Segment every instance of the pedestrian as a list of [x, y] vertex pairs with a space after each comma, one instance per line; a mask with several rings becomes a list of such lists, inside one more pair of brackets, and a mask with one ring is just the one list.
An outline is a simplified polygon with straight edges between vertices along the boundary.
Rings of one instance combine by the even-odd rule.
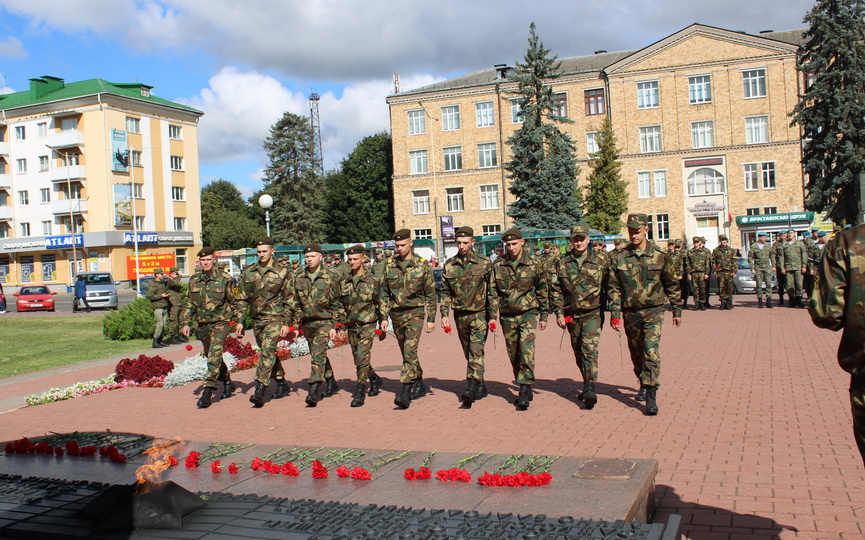
[[180, 326], [179, 321], [183, 298], [182, 291], [182, 278], [179, 267], [170, 267], [167, 284], [169, 296], [169, 312], [168, 319], [169, 323], [168, 334], [171, 338], [170, 344], [180, 344], [188, 342], [188, 338], [181, 335], [179, 331]]
[[207, 374], [203, 383], [202, 393], [197, 403], [198, 408], [207, 408], [211, 405], [213, 392], [217, 389], [218, 381], [223, 383], [222, 399], [230, 398], [236, 387], [230, 378], [229, 371], [223, 359], [224, 343], [230, 331], [232, 320], [236, 321], [240, 319], [235, 301], [236, 283], [230, 274], [216, 268], [215, 250], [211, 247], [204, 247], [198, 253], [200, 270], [190, 278], [187, 296], [183, 304], [181, 315], [181, 334], [188, 338], [193, 322], [197, 323], [196, 337], [203, 343], [203, 353], [207, 358]]
[[694, 301], [693, 311], [705, 310], [708, 305], [708, 288], [711, 260], [711, 254], [704, 246], [704, 239], [696, 235], [693, 239], [693, 248], [686, 253], [687, 260], [689, 284], [693, 295]]
[[[295, 312], [295, 319], [301, 327], [308, 342], [311, 358], [310, 375], [308, 379], [309, 391], [305, 401], [308, 407], [316, 407], [320, 399], [333, 396], [339, 390], [327, 352], [329, 342], [337, 340], [337, 324], [345, 318], [339, 299], [339, 277], [333, 269], [322, 263], [322, 249], [319, 243], [309, 243], [303, 250], [306, 266], [295, 278], [295, 287], [297, 294], [297, 308]], [[326, 383], [320, 398], [318, 392], [322, 382]]]
[[850, 392], [854, 436], [861, 456], [865, 463], [865, 285], [865, 223], [836, 234], [824, 247], [816, 276], [813, 294], [809, 299], [808, 309], [813, 322], [817, 326], [835, 331], [843, 330], [837, 354], [840, 367], [851, 375]]
[[400, 229], [392, 236], [395, 243], [395, 256], [387, 261], [382, 282], [382, 297], [387, 304], [389, 315], [392, 321], [394, 334], [397, 339], [403, 358], [400, 380], [402, 389], [393, 402], [401, 409], [409, 408], [411, 401], [426, 396], [428, 389], [423, 381], [423, 371], [417, 353], [422, 328], [427, 334], [435, 330], [436, 304], [436, 289], [431, 265], [427, 260], [413, 253], [411, 234], [408, 229]]
[[[350, 406], [355, 407], [363, 406], [367, 395], [371, 397], [379, 395], [383, 380], [375, 371], [371, 365], [371, 352], [374, 339], [377, 333], [380, 341], [385, 339], [388, 328], [388, 322], [385, 304], [381, 296], [380, 278], [364, 265], [365, 253], [363, 246], [356, 245], [349, 248], [346, 252], [350, 274], [340, 281], [340, 301], [345, 315], [344, 332], [347, 332], [356, 370], [356, 386]], [[365, 391], [367, 379], [370, 383], [369, 392]]]
[[169, 310], [170, 308], [169, 299], [170, 295], [168, 287], [168, 279], [161, 268], [154, 269], [154, 280], [148, 288], [147, 297], [150, 300], [156, 324], [153, 336], [152, 348], [160, 348], [170, 345], [170, 340], [167, 333], [169, 328], [168, 321]]
[[571, 345], [575, 355], [576, 362], [583, 380], [583, 388], [577, 398], [583, 400], [587, 409], [591, 410], [597, 402], [596, 387], [598, 376], [598, 347], [603, 323], [601, 318], [602, 298], [608, 286], [609, 269], [605, 259], [596, 252], [588, 251], [589, 239], [587, 225], [579, 223], [571, 228], [571, 237], [572, 249], [557, 263], [556, 278], [552, 283], [550, 294], [558, 326], [569, 331]]
[[[87, 312], [92, 312], [88, 302], [86, 293], [87, 283], [84, 275], [78, 275], [74, 285], [73, 312], [78, 312], [80, 309], [79, 302], [84, 304]], [[154, 342], [154, 348], [156, 346]]]
[[532, 386], [535, 382], [535, 342], [536, 330], [545, 330], [548, 317], [548, 280], [544, 273], [543, 264], [526, 249], [522, 233], [519, 229], [513, 228], [505, 232], [502, 237], [506, 251], [505, 255], [497, 259], [493, 265], [491, 284], [496, 301], [491, 304], [492, 319], [499, 317], [515, 380], [519, 387], [519, 394], [515, 402], [516, 410], [527, 410], [533, 398]]
[[674, 328], [682, 324], [682, 306], [678, 284], [674, 274], [672, 262], [668, 255], [659, 249], [651, 247], [647, 237], [647, 214], [629, 214], [627, 224], [631, 244], [611, 260], [609, 281], [611, 321], [612, 328], [618, 332], [624, 326], [635, 374], [640, 382], [640, 390], [635, 399], [646, 403], [646, 415], [658, 415], [657, 390], [659, 386], [660, 366], [659, 346], [664, 318], [664, 298], [670, 301]]
[[719, 310], [733, 310], [732, 298], [734, 291], [734, 286], [733, 282], [737, 269], [737, 262], [735, 253], [729, 245], [728, 237], [722, 233], [719, 237], [719, 246], [714, 249], [712, 253], [712, 267], [716, 275], [720, 303]]
[[796, 238], [795, 232], [791, 229], [787, 231], [787, 239], [781, 246], [779, 259], [777, 260], [777, 264], [785, 278], [789, 307], [806, 307], [802, 301], [803, 295], [803, 277], [807, 271], [807, 257], [804, 244]]
[[265, 402], [265, 392], [273, 378], [276, 382], [276, 388], [272, 399], [281, 399], [288, 393], [289, 387], [281, 361], [277, 355], [278, 342], [288, 336], [297, 305], [293, 274], [286, 264], [274, 262], [275, 242], [272, 237], [260, 237], [253, 243], [259, 260], [247, 267], [241, 276], [239, 281], [236, 301], [236, 309], [238, 316], [235, 332], [238, 339], [243, 337], [245, 328], [243, 322], [248, 309], [253, 332], [260, 354], [255, 377], [255, 390], [248, 400], [257, 408], [262, 408]]
[[447, 332], [451, 331], [449, 311], [453, 310], [454, 323], [467, 363], [466, 379], [467, 385], [465, 391], [459, 396], [464, 407], [470, 408], [475, 401], [486, 396], [484, 348], [491, 322], [491, 304], [494, 300], [490, 285], [492, 264], [487, 257], [474, 252], [474, 233], [472, 227], [464, 226], [455, 230], [455, 237], [458, 253], [446, 261], [443, 268], [441, 283], [442, 294], [440, 308], [442, 328]]
[[766, 232], [761, 231], [758, 234], [756, 242], [752, 243], [749, 249], [748, 256], [749, 265], [752, 273], [755, 277], [756, 287], [755, 287], [758, 303], [760, 309], [764, 308], [764, 299], [767, 308], [772, 308], [771, 300], [772, 290], [772, 276], [776, 271], [775, 252], [766, 242], [767, 236]]

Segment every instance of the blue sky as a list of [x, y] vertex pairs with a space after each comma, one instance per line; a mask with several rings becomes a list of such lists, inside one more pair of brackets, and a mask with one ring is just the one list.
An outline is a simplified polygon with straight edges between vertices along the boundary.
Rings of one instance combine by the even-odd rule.
[[802, 18], [814, 3], [810, 0], [731, 0], [715, 3], [674, 0], [590, 0], [576, 1], [460, 0], [191, 0], [0, 0], [0, 72], [5, 78], [6, 92], [27, 90], [29, 78], [50, 74], [71, 81], [100, 78], [115, 82], [138, 81], [153, 86], [154, 95], [187, 103], [206, 112], [199, 126], [202, 182], [215, 178], [229, 178], [247, 195], [261, 187], [261, 172], [267, 162], [260, 145], [270, 126], [286, 111], [307, 115], [310, 89], [321, 94], [320, 110], [325, 168], [334, 168], [364, 136], [389, 129], [385, 97], [393, 91], [392, 74], [399, 73], [403, 90], [517, 60], [525, 50], [529, 23], [535, 20], [542, 42], [560, 57], [584, 55], [603, 48], [610, 51], [641, 48], [695, 22], [749, 32], [803, 28]]

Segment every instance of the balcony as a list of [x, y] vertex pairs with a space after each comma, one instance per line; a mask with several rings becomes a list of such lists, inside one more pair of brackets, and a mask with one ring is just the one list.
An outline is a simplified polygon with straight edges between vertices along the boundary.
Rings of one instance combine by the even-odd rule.
[[8, 156], [9, 154], [9, 143], [7, 142], [0, 142], [0, 156]]
[[3, 173], [5, 174], [0, 174], [0, 189], [10, 189], [11, 187], [11, 174], [7, 174]]
[[49, 133], [47, 144], [50, 147], [57, 149], [80, 147], [84, 145], [84, 131], [72, 130], [70, 131], [57, 132]]
[[67, 166], [62, 165], [51, 168], [49, 175], [52, 182], [67, 182], [67, 175], [70, 180], [75, 181], [81, 181], [86, 178], [86, 167], [82, 165], [72, 165], [68, 167], [68, 171], [67, 173]]
[[0, 220], [12, 220], [12, 206], [6, 205], [0, 205]]
[[86, 213], [88, 210], [86, 199], [73, 199], [69, 200], [56, 200], [51, 202], [52, 213], [56, 215], [66, 215], [70, 214], [70, 201], [71, 203], [71, 213], [76, 214]]

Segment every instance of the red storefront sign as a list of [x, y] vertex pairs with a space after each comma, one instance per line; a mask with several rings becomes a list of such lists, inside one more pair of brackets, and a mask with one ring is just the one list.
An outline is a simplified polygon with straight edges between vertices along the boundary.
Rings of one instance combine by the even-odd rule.
[[[167, 273], [170, 268], [176, 266], [176, 257], [174, 253], [168, 253], [164, 254], [155, 254], [139, 255], [139, 270], [141, 276], [153, 275], [153, 271], [157, 268], [161, 268]], [[127, 280], [136, 280], [136, 256], [127, 256]]]

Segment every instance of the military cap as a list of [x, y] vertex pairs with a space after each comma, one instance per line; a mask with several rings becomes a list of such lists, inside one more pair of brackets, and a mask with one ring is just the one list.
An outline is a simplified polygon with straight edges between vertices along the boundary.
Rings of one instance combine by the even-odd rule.
[[728, 237], [724, 234], [720, 234], [718, 238], [720, 242], [722, 240], [724, 241], [728, 241]]
[[578, 236], [582, 236], [584, 237], [588, 236], [588, 228], [586, 224], [582, 223], [579, 223], [572, 226], [570, 233], [571, 238]]
[[628, 228], [638, 228], [647, 225], [648, 219], [647, 214], [637, 213], [628, 214], [627, 225]]
[[319, 243], [311, 243], [306, 245], [303, 251], [304, 254], [312, 252], [322, 253], [322, 249]]
[[767, 236], [767, 233], [764, 231], [760, 231], [757, 236], [759, 237], [763, 236]]
[[701, 241], [701, 237], [697, 236], [694, 236], [692, 239], [693, 243], [697, 243]]
[[683, 242], [681, 239], [677, 239], [675, 242], [675, 246], [677, 247], [681, 247], [683, 246]]
[[523, 236], [520, 230], [516, 228], [513, 228], [508, 230], [504, 233], [502, 237], [502, 241], [505, 242], [517, 239], [522, 239]]
[[826, 231], [822, 231], [822, 230], [818, 232], [818, 237], [825, 237], [826, 235]]
[[466, 237], [474, 237], [474, 232], [472, 228], [467, 226], [463, 226], [458, 228], [455, 232], [455, 238]]
[[160, 275], [164, 274], [164, 272], [162, 268], [155, 268], [153, 272], [154, 275]]
[[393, 240], [398, 241], [412, 238], [411, 237], [411, 233], [409, 229], [404, 229], [399, 230], [395, 232], [393, 236]]
[[254, 247], [257, 247], [263, 245], [275, 246], [275, 242], [272, 237], [265, 236], [264, 237], [260, 237], [256, 239], [254, 243]]
[[214, 255], [215, 251], [215, 249], [211, 247], [203, 247], [197, 254], [198, 258], [203, 257], [210, 255]]
[[547, 242], [545, 243], [544, 244], [544, 248], [547, 249], [551, 248], [552, 247], [551, 243]]
[[790, 233], [794, 233], [796, 232], [792, 229], [789, 229], [785, 232]]
[[180, 268], [178, 267], [171, 267], [169, 271], [171, 273], [176, 272], [180, 272]]
[[819, 231], [819, 227], [811, 227], [810, 231], [815, 232]]
[[346, 251], [347, 256], [348, 255], [357, 254], [364, 254], [365, 250], [363, 246], [359, 244], [352, 246]]
[[700, 239], [701, 242], [705, 244], [706, 242], [706, 238], [701, 236]]

